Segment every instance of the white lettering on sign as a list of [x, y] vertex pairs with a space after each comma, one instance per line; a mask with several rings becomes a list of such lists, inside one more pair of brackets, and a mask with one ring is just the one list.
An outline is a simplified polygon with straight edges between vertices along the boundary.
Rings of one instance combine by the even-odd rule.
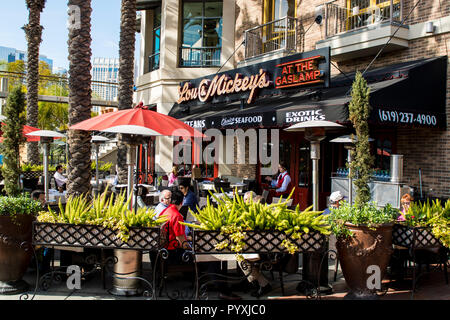
[[318, 109], [316, 110], [307, 110], [297, 111], [287, 112], [286, 115], [285, 122], [288, 123], [293, 123], [309, 121], [313, 121], [324, 120], [326, 119], [325, 115], [322, 114], [322, 109]]
[[226, 126], [238, 124], [247, 124], [262, 123], [262, 116], [248, 116], [246, 117], [235, 117], [223, 118], [221, 122], [222, 127], [223, 126]]
[[184, 123], [194, 128], [205, 128], [206, 126], [206, 120], [192, 120], [190, 121], [184, 121]]

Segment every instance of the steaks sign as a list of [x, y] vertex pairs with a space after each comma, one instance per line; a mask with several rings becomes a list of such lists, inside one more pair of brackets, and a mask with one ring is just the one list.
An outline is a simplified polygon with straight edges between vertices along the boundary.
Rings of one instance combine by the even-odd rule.
[[253, 102], [257, 96], [274, 95], [281, 94], [284, 90], [293, 89], [302, 89], [310, 87], [328, 87], [330, 80], [330, 48], [324, 48], [316, 50], [297, 54], [236, 69], [181, 83], [178, 89], [179, 96], [177, 102], [179, 104], [216, 103], [244, 100], [249, 104]]

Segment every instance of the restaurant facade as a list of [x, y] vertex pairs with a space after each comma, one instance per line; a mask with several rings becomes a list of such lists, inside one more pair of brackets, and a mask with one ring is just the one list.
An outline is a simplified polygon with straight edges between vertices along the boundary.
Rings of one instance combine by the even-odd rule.
[[[415, 196], [450, 197], [450, 152], [448, 80], [448, 34], [450, 30], [450, 5], [432, 1], [413, 7], [413, 1], [386, 1], [367, 4], [361, 1], [336, 1], [331, 4], [318, 1], [193, 1], [137, 1], [141, 10], [141, 66], [137, 84], [136, 102], [142, 102], [160, 112], [171, 115], [204, 132], [213, 129], [224, 136], [242, 131], [248, 138], [223, 139], [216, 149], [213, 160], [205, 163], [202, 153], [215, 141], [192, 142], [191, 162], [184, 167], [188, 171], [192, 163], [200, 165], [204, 178], [237, 177], [263, 182], [263, 169], [270, 166], [259, 158], [252, 162], [252, 154], [271, 154], [271, 146], [278, 145], [279, 160], [287, 165], [295, 190], [294, 199], [304, 207], [312, 201], [310, 145], [303, 132], [288, 132], [284, 129], [294, 124], [310, 120], [326, 120], [342, 124], [346, 128], [327, 132], [321, 144], [319, 168], [320, 207], [324, 208], [331, 189], [331, 177], [345, 170], [347, 152], [343, 145], [329, 142], [334, 138], [354, 132], [348, 118], [351, 85], [357, 69], [363, 72], [371, 91], [370, 98], [371, 112], [369, 120], [372, 152], [377, 172], [386, 174], [390, 169], [390, 159], [393, 154], [403, 154], [403, 182], [414, 189]], [[176, 144], [169, 138], [159, 137], [149, 141], [150, 169], [162, 174], [169, 172], [180, 155]], [[245, 153], [245, 163], [238, 163], [239, 153]], [[236, 153], [232, 157], [228, 152], [231, 142]]]

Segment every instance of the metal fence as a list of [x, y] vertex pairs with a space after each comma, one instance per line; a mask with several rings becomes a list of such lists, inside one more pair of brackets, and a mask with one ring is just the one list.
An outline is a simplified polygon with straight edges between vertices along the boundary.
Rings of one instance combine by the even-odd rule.
[[[41, 75], [39, 77], [39, 100], [46, 102], [66, 103], [68, 102], [67, 98], [69, 94], [69, 85], [67, 76]], [[95, 81], [91, 81], [92, 95], [92, 100], [94, 105], [96, 101], [101, 103], [98, 105], [104, 106], [104, 102], [117, 101], [118, 89], [118, 83], [114, 82]], [[8, 93], [14, 86], [21, 85], [25, 87], [27, 83], [26, 78], [26, 73], [4, 71], [0, 71], [0, 98], [6, 99]]]
[[327, 38], [345, 32], [355, 30], [386, 21], [395, 22], [399, 23], [402, 19], [402, 12], [403, 0], [351, 0], [349, 3], [349, 7], [343, 7], [338, 5], [333, 2], [324, 3], [325, 29], [325, 37]]
[[245, 31], [245, 58], [247, 59], [271, 52], [282, 51], [280, 50], [292, 51], [296, 51], [297, 35], [297, 18], [285, 17], [250, 29]]
[[180, 47], [180, 67], [213, 67], [220, 66], [221, 47]]
[[149, 72], [151, 72], [155, 70], [158, 70], [160, 66], [160, 53], [158, 52], [149, 56]]

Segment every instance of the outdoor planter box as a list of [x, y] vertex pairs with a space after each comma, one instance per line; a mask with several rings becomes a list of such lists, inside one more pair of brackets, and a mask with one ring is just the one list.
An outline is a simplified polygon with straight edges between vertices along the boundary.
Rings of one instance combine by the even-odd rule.
[[129, 228], [130, 236], [128, 242], [124, 243], [117, 236], [118, 231], [101, 226], [91, 225], [83, 225], [65, 224], [59, 223], [55, 224], [49, 223], [33, 222], [33, 245], [54, 246], [82, 247], [89, 248], [116, 249], [153, 250], [159, 250], [160, 236], [160, 227], [147, 228], [143, 227], [133, 227]]
[[[243, 249], [242, 253], [287, 253], [287, 250], [281, 244], [284, 239], [286, 239], [286, 234], [281, 231], [246, 231], [246, 236], [243, 241], [246, 244]], [[219, 250], [215, 249], [215, 245], [226, 239], [225, 235], [221, 235], [219, 231], [215, 231], [193, 230], [193, 249], [195, 254], [217, 254], [221, 253], [226, 254], [234, 253], [229, 247]], [[327, 240], [326, 236], [316, 231], [303, 234], [299, 239], [293, 239], [289, 236], [292, 243], [296, 244], [300, 252], [321, 252], [326, 250]]]
[[435, 238], [431, 231], [431, 228], [427, 227], [412, 227], [400, 224], [394, 224], [393, 228], [392, 237], [392, 243], [395, 245], [401, 246], [409, 248], [419, 249], [426, 248], [438, 248], [442, 246], [439, 240]]

